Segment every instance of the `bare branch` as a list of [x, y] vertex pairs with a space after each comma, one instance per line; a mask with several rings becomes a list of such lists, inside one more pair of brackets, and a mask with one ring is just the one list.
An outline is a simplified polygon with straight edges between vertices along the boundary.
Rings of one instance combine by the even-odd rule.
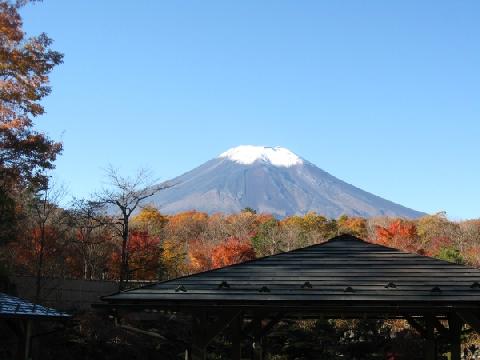
[[[164, 189], [171, 187], [172, 185], [165, 183], [158, 185], [158, 180], [154, 180], [150, 171], [145, 169], [141, 169], [132, 177], [121, 176], [118, 170], [110, 165], [106, 170], [106, 177], [108, 181], [108, 186], [95, 196], [97, 204], [102, 207], [106, 215], [110, 214], [111, 223], [122, 239], [122, 248], [120, 278], [120, 289], [123, 289], [128, 278], [129, 271], [128, 266], [128, 257], [129, 225], [130, 217], [143, 201]], [[117, 220], [115, 214], [120, 217]]]

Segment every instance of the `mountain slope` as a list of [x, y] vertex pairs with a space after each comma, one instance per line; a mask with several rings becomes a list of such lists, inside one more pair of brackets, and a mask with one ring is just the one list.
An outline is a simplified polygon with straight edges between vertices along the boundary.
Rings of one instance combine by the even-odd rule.
[[304, 214], [311, 211], [330, 217], [337, 217], [343, 214], [364, 217], [387, 215], [413, 218], [420, 217], [423, 213], [399, 205], [362, 190], [340, 180], [284, 148], [241, 146], [230, 150], [169, 182], [177, 185], [158, 193], [148, 201], [167, 214], [194, 209], [211, 213], [216, 212], [234, 213], [248, 206], [260, 212], [271, 213], [280, 217], [296, 214]]

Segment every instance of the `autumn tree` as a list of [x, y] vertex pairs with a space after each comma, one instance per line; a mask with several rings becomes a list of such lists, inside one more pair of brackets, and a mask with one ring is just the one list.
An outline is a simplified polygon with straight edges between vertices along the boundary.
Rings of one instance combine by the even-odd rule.
[[161, 262], [162, 266], [162, 279], [170, 279], [175, 278], [181, 275], [188, 273], [188, 270], [186, 262], [187, 256], [187, 249], [183, 246], [179, 246], [174, 240], [170, 239], [163, 239], [162, 244]]
[[251, 239], [257, 232], [261, 217], [255, 213], [250, 211], [242, 211], [242, 212], [234, 214], [229, 215], [224, 219], [226, 223], [228, 235], [235, 237], [239, 239]]
[[[186, 211], [169, 216], [168, 223], [165, 228], [164, 247], [170, 249], [169, 254], [165, 253], [164, 255], [170, 259], [166, 262], [170, 262], [175, 265], [179, 265], [180, 258], [183, 256], [185, 261], [195, 261], [190, 255], [189, 257], [191, 244], [196, 248], [201, 248], [203, 242], [207, 243], [211, 243], [211, 241], [205, 239], [204, 234], [207, 227], [209, 217], [207, 213], [196, 211]], [[194, 266], [195, 265], [190, 266], [186, 264], [185, 268]], [[181, 269], [181, 267], [177, 267], [177, 271]]]
[[17, 212], [16, 203], [12, 194], [8, 193], [7, 189], [2, 189], [0, 186], [0, 245], [6, 244], [7, 242], [16, 237], [16, 228], [18, 221], [18, 217]]
[[320, 243], [329, 239], [337, 234], [337, 224], [335, 220], [331, 220], [314, 212], [310, 212], [302, 216], [292, 216], [283, 220], [282, 223], [286, 225], [286, 229], [292, 232], [291, 229], [294, 229], [292, 236], [301, 229], [299, 236], [301, 237], [300, 242], [297, 247]]
[[285, 219], [280, 222], [282, 237], [282, 241], [285, 251], [289, 251], [297, 248], [307, 246], [309, 243], [310, 235], [313, 233], [306, 231], [304, 226], [303, 217], [297, 216], [293, 216]]
[[257, 255], [260, 256], [273, 255], [283, 251], [283, 236], [279, 221], [272, 217], [265, 221], [259, 224], [258, 231], [256, 235], [252, 239], [253, 246]]
[[350, 217], [345, 215], [341, 215], [337, 221], [338, 231], [339, 234], [348, 234], [356, 236], [363, 239], [367, 239], [368, 233], [367, 228], [367, 224], [366, 219], [358, 217]]
[[468, 220], [460, 223], [459, 226], [460, 230], [459, 235], [460, 239], [458, 241], [460, 253], [464, 256], [465, 260], [471, 265], [479, 267], [480, 265], [480, 219], [476, 219], [474, 220]]
[[376, 242], [383, 245], [411, 252], [419, 252], [423, 254], [424, 250], [418, 242], [417, 229], [415, 224], [411, 221], [400, 219], [392, 220], [387, 227], [377, 226], [376, 231]]
[[366, 220], [366, 225], [367, 239], [374, 242], [376, 241], [377, 233], [377, 227], [381, 227], [385, 228], [389, 226], [392, 220], [391, 218], [384, 216], [379, 216], [375, 217], [371, 217], [367, 219]]
[[64, 210], [58, 206], [64, 194], [64, 189], [49, 182], [48, 184], [35, 191], [30, 198], [25, 199], [25, 204], [27, 216], [22, 224], [22, 233], [17, 240], [8, 244], [8, 252], [18, 273], [25, 273], [35, 277], [34, 299], [38, 302], [41, 298], [41, 291], [44, 277], [49, 276], [61, 277], [66, 273], [65, 260], [65, 253], [70, 243], [70, 239], [68, 219]]
[[213, 261], [212, 256], [213, 250], [215, 246], [210, 242], [203, 239], [193, 239], [189, 244], [188, 250], [189, 268], [191, 272], [199, 272], [209, 270], [213, 268]]
[[119, 276], [119, 290], [124, 289], [129, 277], [129, 249], [128, 245], [130, 237], [130, 218], [134, 212], [138, 209], [141, 203], [161, 190], [171, 186], [167, 184], [156, 185], [149, 172], [144, 169], [139, 170], [134, 177], [127, 177], [120, 175], [118, 171], [112, 167], [108, 167], [106, 174], [110, 186], [104, 189], [96, 196], [97, 200], [97, 204], [102, 205], [105, 213], [110, 213], [114, 214], [111, 224], [113, 228], [121, 238], [121, 254]]
[[239, 263], [255, 259], [255, 252], [250, 242], [233, 237], [230, 237], [221, 243], [220, 243], [213, 249], [212, 254], [212, 264], [214, 268], [224, 267], [225, 266]]
[[337, 233], [337, 224], [335, 220], [330, 220], [323, 216], [314, 212], [309, 212], [301, 218], [302, 227], [305, 231], [312, 234], [310, 235], [316, 239], [311, 239], [310, 243], [316, 243], [324, 241], [336, 235]]
[[254, 209], [250, 207], [246, 207], [242, 209], [241, 212], [244, 212], [253, 214], [257, 214], [257, 211]]
[[23, 24], [18, 9], [28, 1], [11, 2], [4, 0], [0, 0], [0, 241], [13, 237], [13, 226], [15, 222], [15, 193], [23, 189], [26, 183], [45, 184], [46, 178], [42, 175], [43, 170], [53, 168], [53, 162], [62, 149], [61, 144], [53, 141], [44, 134], [34, 129], [33, 119], [44, 113], [44, 108], [40, 101], [52, 91], [49, 85], [49, 75], [53, 68], [62, 62], [63, 55], [51, 49], [52, 40], [44, 34], [28, 38], [22, 28]]
[[183, 243], [187, 245], [190, 240], [200, 238], [204, 232], [208, 225], [208, 221], [209, 217], [207, 213], [196, 211], [186, 211], [169, 216], [169, 220], [165, 230], [167, 238], [177, 241], [179, 245]]
[[63, 55], [51, 49], [52, 40], [44, 34], [27, 39], [22, 27], [22, 21], [18, 11], [25, 1], [14, 4], [7, 1], [0, 1], [0, 149], [0, 168], [2, 172], [2, 184], [11, 179], [45, 180], [41, 171], [52, 167], [56, 156], [61, 150], [61, 144], [54, 142], [45, 135], [33, 129], [33, 118], [44, 114], [44, 109], [40, 101], [52, 91], [49, 85], [49, 75], [53, 68], [62, 62]]
[[148, 205], [143, 208], [132, 218], [130, 247], [129, 251], [130, 257], [130, 264], [132, 275], [136, 279], [151, 280], [155, 279], [162, 280], [168, 272], [164, 263], [165, 243], [164, 229], [168, 221], [168, 217], [161, 214], [157, 208]]
[[133, 227], [140, 231], [145, 232], [151, 235], [157, 236], [161, 234], [165, 226], [168, 222], [168, 217], [161, 214], [159, 210], [153, 206], [147, 205], [140, 210], [132, 219], [132, 223]]
[[457, 247], [459, 246], [457, 239], [460, 239], [459, 234], [459, 225], [448, 220], [445, 212], [440, 212], [433, 215], [427, 215], [419, 219], [417, 223], [417, 228], [419, 239], [422, 247], [428, 249], [428, 248], [432, 249], [431, 254], [436, 255], [441, 247], [447, 247], [453, 245]]
[[162, 250], [159, 236], [152, 235], [145, 231], [131, 231], [128, 246], [128, 258], [129, 269], [132, 279], [141, 280], [158, 280], [161, 275], [162, 264], [161, 263], [161, 258]]
[[249, 260], [255, 259], [255, 252], [250, 241], [246, 240], [241, 240], [234, 237], [230, 237], [215, 245], [207, 241], [196, 240], [191, 243], [189, 250], [190, 264], [190, 268], [192, 272], [204, 271], [225, 266], [243, 262]]
[[206, 222], [206, 225], [200, 236], [205, 239], [215, 244], [221, 242], [230, 235], [230, 230], [228, 222], [225, 215], [217, 213], [209, 216]]
[[[105, 278], [107, 270], [107, 261], [108, 255], [113, 251], [113, 244], [111, 240], [111, 233], [105, 225], [109, 220], [103, 219], [97, 215], [98, 211], [98, 205], [94, 202], [83, 200], [75, 200], [69, 212], [72, 227], [74, 231], [72, 247], [77, 251], [73, 259], [81, 262], [80, 276], [87, 280]], [[72, 270], [74, 273], [79, 271]]]

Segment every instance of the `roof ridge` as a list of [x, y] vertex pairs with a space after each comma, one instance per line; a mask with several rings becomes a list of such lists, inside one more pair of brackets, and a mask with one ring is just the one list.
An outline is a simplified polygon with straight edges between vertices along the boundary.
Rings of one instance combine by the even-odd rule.
[[325, 241], [318, 243], [295, 249], [288, 251], [283, 251], [276, 254], [268, 255], [257, 258], [239, 263], [233, 264], [218, 268], [203, 271], [191, 274], [181, 276], [176, 278], [164, 280], [145, 285], [138, 286], [130, 289], [115, 292], [101, 297], [101, 299], [118, 294], [133, 291], [140, 289], [153, 287], [157, 285], [175, 281], [190, 277], [201, 275], [213, 272], [222, 269], [235, 267], [250, 263], [256, 262], [265, 259], [296, 252], [311, 248], [318, 247], [328, 244], [328, 243], [343, 240], [352, 240], [361, 242], [367, 244], [372, 244], [360, 238], [350, 234], [339, 234]]
[[362, 242], [366, 243], [370, 243], [365, 240], [353, 235], [347, 233], [343, 233], [333, 237], [334, 238], [331, 238], [325, 242], [320, 244], [315, 244], [317, 245], [321, 245], [327, 243], [344, 240], [349, 240]]
[[[124, 293], [141, 289], [151, 288], [161, 284], [172, 282], [173, 283], [179, 280], [186, 278], [201, 276], [205, 274], [215, 272], [224, 269], [240, 267], [248, 264], [260, 262], [266, 259], [283, 256], [294, 253], [307, 250], [313, 248], [325, 247], [326, 245], [342, 241], [357, 242], [371, 247], [387, 249], [399, 253], [414, 255], [418, 258], [439, 262], [442, 262], [449, 265], [460, 265], [457, 264], [412, 252], [410, 252], [387, 246], [367, 241], [351, 234], [340, 234], [326, 241], [295, 249], [288, 251], [284, 251], [274, 254], [265, 256], [239, 263], [229, 265], [192, 274], [185, 275], [175, 278], [156, 282], [146, 285], [144, 285], [121, 291], [101, 297], [101, 299], [122, 293]], [[467, 269], [479, 270], [479, 269], [465, 265], [459, 264]]]

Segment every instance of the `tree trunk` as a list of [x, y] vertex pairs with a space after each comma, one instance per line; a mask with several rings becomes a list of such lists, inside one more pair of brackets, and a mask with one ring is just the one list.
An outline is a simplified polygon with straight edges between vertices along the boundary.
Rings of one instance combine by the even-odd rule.
[[129, 271], [128, 262], [128, 246], [129, 230], [128, 217], [125, 213], [123, 217], [122, 241], [122, 250], [121, 259], [120, 272], [120, 276], [119, 291], [124, 290], [128, 281], [128, 275]]
[[450, 314], [448, 318], [450, 334], [450, 360], [461, 360], [461, 333], [463, 324], [461, 319], [459, 319], [455, 314]]
[[45, 224], [41, 224], [40, 229], [40, 245], [38, 261], [37, 268], [36, 276], [35, 299], [35, 303], [39, 303], [40, 301], [41, 287], [41, 283], [43, 275], [43, 259], [44, 255], [45, 239]]
[[426, 320], [426, 326], [425, 347], [424, 352], [425, 356], [425, 360], [436, 360], [436, 350], [434, 332], [434, 326], [430, 318], [430, 317], [427, 316], [425, 320]]

